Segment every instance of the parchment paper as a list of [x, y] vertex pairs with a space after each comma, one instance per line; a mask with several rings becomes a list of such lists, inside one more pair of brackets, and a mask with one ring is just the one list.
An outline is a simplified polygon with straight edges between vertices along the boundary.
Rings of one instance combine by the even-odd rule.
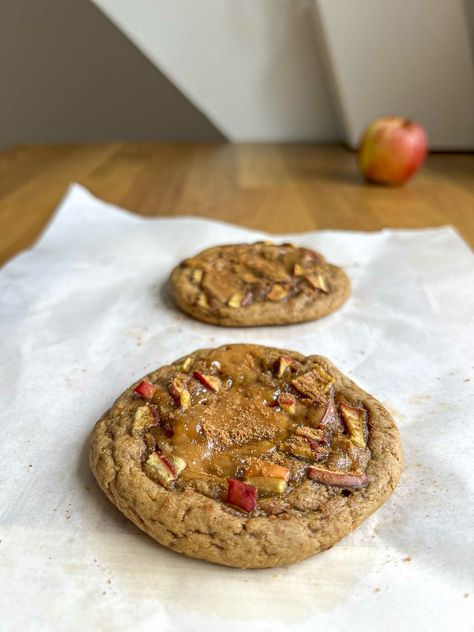
[[[474, 578], [474, 326], [474, 256], [451, 227], [371, 233], [324, 231], [283, 237], [320, 250], [331, 261], [346, 268], [353, 282], [353, 295], [343, 309], [317, 322], [280, 328], [228, 329], [198, 323], [177, 312], [163, 287], [171, 267], [186, 256], [216, 243], [254, 240], [269, 235], [200, 219], [142, 219], [99, 201], [74, 184], [36, 247], [9, 262], [0, 272], [1, 410], [0, 480], [0, 625], [2, 630], [150, 630], [157, 631], [326, 630], [473, 630]], [[327, 355], [344, 372], [385, 404], [400, 425], [406, 466], [399, 486], [388, 502], [352, 534], [330, 550], [300, 564], [274, 570], [241, 571], [192, 560], [161, 547], [124, 518], [100, 492], [88, 468], [88, 436], [96, 420], [126, 387], [145, 373], [195, 348], [233, 341], [250, 341]]]

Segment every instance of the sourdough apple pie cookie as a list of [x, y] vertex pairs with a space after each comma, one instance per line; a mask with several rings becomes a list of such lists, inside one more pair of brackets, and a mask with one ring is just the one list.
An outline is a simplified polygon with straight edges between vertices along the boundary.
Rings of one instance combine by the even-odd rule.
[[238, 244], [213, 247], [185, 260], [173, 270], [170, 279], [171, 292], [176, 303], [184, 312], [199, 320], [218, 325], [235, 326], [276, 325], [295, 323], [317, 319], [337, 309], [350, 296], [350, 280], [342, 269], [326, 262], [323, 256], [309, 249], [286, 243], [278, 245], [270, 242], [258, 242], [253, 244]]
[[356, 527], [388, 498], [400, 478], [401, 450], [398, 431], [390, 415], [381, 404], [338, 371], [326, 358], [256, 345], [236, 344], [198, 351], [156, 371], [128, 389], [96, 425], [92, 438], [90, 463], [98, 483], [110, 500], [133, 522], [161, 544], [188, 556], [240, 568], [263, 568], [293, 563], [328, 548]]

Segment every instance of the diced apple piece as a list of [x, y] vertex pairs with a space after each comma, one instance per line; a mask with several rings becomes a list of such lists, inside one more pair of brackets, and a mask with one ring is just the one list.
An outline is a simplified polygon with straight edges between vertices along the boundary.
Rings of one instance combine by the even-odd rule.
[[197, 301], [197, 305], [202, 308], [205, 309], [210, 309], [210, 305], [207, 297], [205, 293], [201, 292], [198, 297]]
[[248, 477], [252, 476], [257, 477], [261, 477], [280, 478], [288, 482], [290, 475], [290, 470], [286, 467], [285, 467], [271, 461], [261, 460], [250, 463], [245, 470], [245, 476]]
[[133, 391], [141, 396], [145, 399], [151, 399], [157, 388], [157, 386], [153, 384], [146, 380], [142, 380], [138, 385]]
[[184, 380], [187, 377], [182, 375], [176, 375], [171, 381], [169, 385], [169, 390], [172, 396], [182, 409], [186, 409], [190, 407], [191, 403], [191, 398], [189, 390], [185, 386]]
[[307, 438], [299, 436], [293, 435], [282, 444], [280, 445], [280, 449], [288, 455], [307, 460], [315, 460], [315, 455], [314, 450]]
[[323, 430], [314, 428], [307, 426], [301, 426], [296, 429], [295, 434], [306, 438], [311, 441], [315, 442], [316, 445], [321, 444], [328, 445], [328, 438], [326, 434]]
[[164, 456], [159, 450], [150, 455], [145, 464], [145, 471], [152, 479], [157, 480], [165, 486], [174, 480], [176, 480], [179, 475], [186, 467], [186, 463], [183, 458], [171, 455]]
[[201, 373], [201, 372], [197, 370], [193, 372], [193, 376], [204, 386], [209, 390], [213, 392], [217, 392], [221, 387], [221, 381], [218, 377], [206, 374]]
[[227, 305], [232, 308], [237, 308], [241, 307], [243, 298], [244, 298], [244, 294], [241, 292], [237, 292], [233, 294], [232, 294], [228, 301], [227, 300]]
[[240, 307], [245, 307], [251, 304], [253, 300], [253, 293], [251, 289], [247, 289], [242, 299]]
[[202, 281], [203, 275], [203, 270], [196, 268], [194, 269], [193, 269], [191, 277], [193, 282], [197, 284], [198, 284]]
[[319, 427], [324, 430], [333, 431], [335, 427], [337, 420], [337, 413], [334, 401], [335, 400], [331, 397], [327, 405], [327, 407], [323, 417], [320, 422]]
[[358, 474], [335, 471], [310, 466], [307, 471], [307, 475], [310, 479], [329, 486], [334, 486], [344, 488], [360, 488], [366, 486], [369, 482], [366, 474], [362, 473]]
[[350, 439], [353, 444], [364, 449], [365, 445], [366, 445], [363, 432], [363, 422], [365, 414], [364, 410], [350, 406], [342, 402], [338, 406], [350, 435]]
[[150, 408], [147, 404], [136, 409], [134, 418], [133, 429], [136, 430], [141, 430], [150, 426], [155, 425], [154, 417]]
[[334, 378], [327, 374], [320, 365], [316, 365], [313, 369], [308, 372], [303, 374], [292, 380], [292, 385], [301, 393], [311, 399], [317, 399], [328, 390], [334, 381]]
[[278, 302], [284, 298], [288, 295], [288, 291], [289, 290], [278, 284], [274, 284], [269, 291], [266, 296], [269, 300], [273, 302]]
[[226, 499], [226, 502], [248, 513], [249, 513], [256, 507], [257, 491], [255, 487], [236, 479], [228, 478], [228, 487]]
[[280, 446], [280, 449], [291, 456], [307, 460], [314, 461], [320, 460], [326, 456], [328, 452], [327, 447], [313, 437], [295, 433]]
[[297, 263], [295, 263], [293, 270], [293, 274], [295, 277], [304, 275], [305, 271], [303, 267]]
[[185, 372], [186, 374], [190, 370], [193, 360], [191, 356], [188, 356], [183, 362], [181, 366], [181, 371]]
[[318, 289], [328, 294], [329, 290], [325, 277], [321, 273], [317, 273], [315, 274], [305, 274], [304, 277], [307, 282], [308, 282], [313, 289]]
[[308, 248], [301, 248], [301, 252], [304, 254], [304, 258], [313, 262], [314, 263], [320, 263], [323, 261], [323, 257], [318, 253]]
[[183, 409], [187, 409], [190, 407], [191, 403], [191, 398], [190, 393], [187, 389], [183, 389], [180, 393], [179, 398], [180, 407]]
[[278, 403], [281, 409], [285, 412], [291, 415], [295, 414], [296, 410], [296, 398], [292, 395], [288, 393], [283, 393], [278, 396]]
[[182, 471], [186, 468], [186, 461], [180, 457], [173, 455], [162, 455], [163, 459], [168, 462], [168, 468], [170, 464], [174, 470], [176, 477], [180, 475]]
[[253, 486], [257, 489], [259, 493], [268, 493], [281, 494], [285, 491], [287, 484], [285, 480], [280, 478], [257, 476], [251, 477], [246, 477], [246, 482]]
[[277, 375], [279, 378], [282, 377], [288, 367], [294, 364], [295, 364], [295, 359], [289, 356], [282, 356], [278, 359], [277, 364]]

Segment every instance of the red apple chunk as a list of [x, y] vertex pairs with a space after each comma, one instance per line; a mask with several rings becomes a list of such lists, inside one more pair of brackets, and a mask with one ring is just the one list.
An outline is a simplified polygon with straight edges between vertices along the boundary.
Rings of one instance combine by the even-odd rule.
[[151, 454], [145, 463], [145, 471], [152, 479], [156, 480], [166, 487], [179, 476], [179, 474], [186, 468], [186, 462], [179, 457], [171, 455], [166, 456], [158, 450]]
[[141, 396], [145, 399], [151, 399], [153, 395], [157, 388], [157, 386], [153, 384], [146, 380], [142, 380], [138, 385], [133, 391]]
[[218, 392], [221, 386], [221, 381], [218, 377], [201, 373], [201, 372], [197, 370], [193, 372], [193, 377], [197, 379], [202, 385], [213, 392]]
[[247, 484], [236, 479], [228, 478], [228, 489], [226, 498], [226, 502], [239, 508], [248, 513], [252, 511], [256, 506], [257, 491], [255, 487]]
[[310, 479], [326, 485], [344, 488], [360, 488], [366, 486], [369, 482], [366, 474], [362, 473], [358, 474], [335, 471], [310, 466], [307, 471], [307, 475]]
[[295, 397], [288, 393], [281, 393], [278, 397], [278, 403], [281, 409], [285, 412], [289, 414], [295, 414], [296, 410], [296, 401]]

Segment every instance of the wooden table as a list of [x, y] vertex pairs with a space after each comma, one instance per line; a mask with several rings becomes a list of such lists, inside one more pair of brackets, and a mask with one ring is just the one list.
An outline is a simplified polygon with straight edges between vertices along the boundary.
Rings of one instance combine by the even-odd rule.
[[297, 232], [324, 228], [374, 230], [386, 227], [422, 227], [452, 224], [470, 244], [474, 246], [474, 156], [466, 154], [439, 154], [431, 156], [421, 173], [403, 188], [387, 188], [364, 185], [358, 176], [354, 154], [340, 146], [122, 143], [49, 146], [20, 146], [0, 153], [0, 263], [35, 241], [71, 182], [79, 182], [99, 197], [141, 214], [162, 216], [199, 215], [274, 232]]

